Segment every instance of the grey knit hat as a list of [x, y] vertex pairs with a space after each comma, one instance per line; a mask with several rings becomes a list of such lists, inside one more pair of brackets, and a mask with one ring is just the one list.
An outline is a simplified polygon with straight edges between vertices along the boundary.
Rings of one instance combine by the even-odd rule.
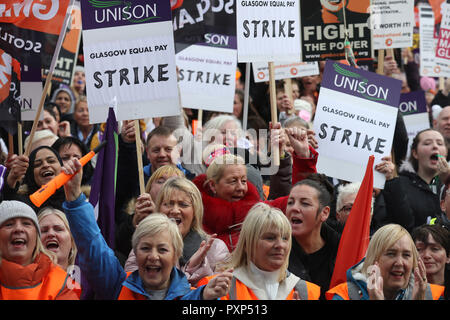
[[15, 218], [27, 218], [33, 221], [40, 236], [41, 234], [37, 216], [34, 210], [28, 205], [23, 202], [19, 201], [12, 200], [10, 201], [2, 201], [0, 204], [0, 227], [5, 222], [10, 219]]

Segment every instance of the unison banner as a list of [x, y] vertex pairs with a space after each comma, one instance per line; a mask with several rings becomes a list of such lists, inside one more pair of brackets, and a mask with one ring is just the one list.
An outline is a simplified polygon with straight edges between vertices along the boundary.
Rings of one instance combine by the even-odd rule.
[[83, 49], [85, 58], [86, 87], [89, 107], [90, 123], [105, 122], [108, 114], [108, 109], [115, 101], [117, 105], [116, 120], [130, 120], [151, 117], [171, 116], [180, 114], [180, 110], [176, 76], [175, 53], [170, 2], [162, 0], [135, 0], [131, 2], [90, 0], [82, 0]]
[[[365, 171], [367, 158], [371, 155], [375, 155], [375, 163], [381, 162], [381, 158], [390, 154], [398, 109], [401, 86], [401, 81], [390, 77], [383, 76], [328, 60], [325, 66], [322, 83], [314, 120], [314, 129], [318, 143], [318, 151], [320, 155], [317, 165], [317, 171], [329, 176], [348, 181], [360, 181]], [[384, 175], [374, 171], [374, 187], [383, 189], [385, 180]]]
[[355, 58], [371, 58], [371, 33], [368, 25], [370, 0], [354, 0], [342, 1], [322, 0], [320, 1], [300, 1], [300, 9], [302, 37], [302, 61], [313, 61], [331, 59], [339, 60], [345, 59], [344, 44], [346, 31], [354, 53]]
[[180, 91], [182, 107], [231, 113], [233, 109], [237, 60], [236, 35], [236, 12], [234, 1], [191, 0], [182, 2], [177, 8], [172, 11], [176, 52], [176, 62], [178, 70], [178, 83]]

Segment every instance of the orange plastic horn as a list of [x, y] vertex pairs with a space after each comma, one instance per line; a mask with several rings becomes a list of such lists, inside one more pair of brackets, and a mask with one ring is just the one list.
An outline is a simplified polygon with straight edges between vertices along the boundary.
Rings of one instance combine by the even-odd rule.
[[[31, 195], [29, 197], [33, 204], [39, 207], [62, 186], [70, 180], [75, 174], [69, 175], [63, 172], [62, 172], [54, 178]], [[104, 141], [96, 148], [88, 153], [79, 160], [82, 166], [89, 162], [95, 155], [106, 143], [106, 141]]]

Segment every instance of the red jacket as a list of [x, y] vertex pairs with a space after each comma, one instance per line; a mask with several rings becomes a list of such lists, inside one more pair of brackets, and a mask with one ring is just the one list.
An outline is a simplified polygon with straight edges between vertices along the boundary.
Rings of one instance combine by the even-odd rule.
[[[193, 181], [201, 192], [204, 209], [203, 226], [206, 232], [210, 234], [216, 233], [218, 238], [224, 241], [231, 252], [235, 248], [240, 232], [240, 225], [244, 220], [249, 210], [257, 203], [262, 201], [254, 185], [248, 182], [248, 190], [243, 199], [235, 202], [231, 202], [212, 196], [210, 192], [203, 186], [206, 179], [206, 174], [201, 174], [193, 179]], [[316, 172], [317, 153], [314, 149], [310, 148], [311, 158], [305, 159], [300, 159], [294, 156], [293, 171], [293, 184], [305, 178], [308, 174]], [[288, 195], [274, 200], [264, 202], [285, 212], [288, 198]]]

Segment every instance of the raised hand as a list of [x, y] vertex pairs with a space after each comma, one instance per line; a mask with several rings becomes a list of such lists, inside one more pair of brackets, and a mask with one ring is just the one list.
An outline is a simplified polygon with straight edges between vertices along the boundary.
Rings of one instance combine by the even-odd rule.
[[133, 216], [133, 220], [132, 220], [134, 227], [137, 227], [140, 221], [141, 221], [150, 214], [154, 212], [155, 212], [155, 205], [149, 193], [143, 193], [136, 199], [135, 213]]
[[77, 199], [81, 194], [82, 166], [78, 159], [74, 158], [76, 159], [66, 161], [66, 162], [62, 168], [63, 172], [69, 175], [75, 174], [64, 186], [65, 195], [66, 197], [66, 201], [73, 201]]
[[203, 294], [203, 300], [212, 300], [220, 298], [228, 294], [230, 287], [231, 281], [233, 276], [232, 274], [233, 270], [228, 270], [219, 274], [215, 277], [210, 280], [204, 289]]
[[69, 121], [62, 121], [59, 123], [58, 132], [58, 136], [61, 137], [67, 137], [71, 136], [70, 125]]
[[17, 182], [21, 181], [25, 175], [29, 165], [29, 159], [26, 155], [22, 155], [20, 156], [13, 154], [7, 161], [6, 166], [10, 169], [9, 173], [7, 177], [7, 184], [8, 184], [10, 188], [14, 188]]
[[381, 276], [380, 270], [377, 262], [375, 262], [375, 264], [368, 267], [368, 272], [367, 287], [370, 301], [371, 300], [384, 300], [383, 283], [383, 279]]
[[120, 132], [123, 141], [127, 143], [130, 143], [135, 142], [135, 137], [136, 139], [135, 133], [134, 120], [124, 120], [123, 123], [121, 130], [121, 134]]
[[217, 234], [209, 235], [207, 239], [202, 241], [199, 248], [192, 256], [188, 262], [187, 265], [188, 268], [193, 268], [202, 264], [208, 252], [217, 236]]
[[395, 178], [396, 174], [395, 165], [392, 161], [392, 160], [391, 156], [387, 156], [382, 158], [382, 162], [376, 165], [374, 169], [379, 172], [385, 175], [386, 179], [386, 180], [390, 180], [394, 178]]
[[297, 156], [301, 158], [309, 158], [310, 156], [309, 145], [309, 141], [308, 137], [307, 130], [301, 128], [293, 127], [291, 128], [285, 128], [285, 131], [294, 150]]
[[418, 266], [415, 268], [414, 273], [414, 287], [412, 296], [412, 300], [424, 300], [425, 298], [425, 292], [427, 288], [426, 268], [421, 258], [418, 258]]

